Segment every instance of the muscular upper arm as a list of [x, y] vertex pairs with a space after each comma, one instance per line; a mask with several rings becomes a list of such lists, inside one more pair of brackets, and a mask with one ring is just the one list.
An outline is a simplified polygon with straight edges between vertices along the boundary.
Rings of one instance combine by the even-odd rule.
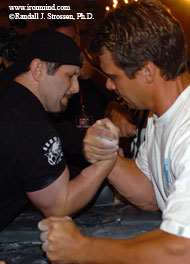
[[36, 191], [32, 192], [28, 192], [26, 193], [29, 198], [34, 205], [46, 216], [57, 215], [62, 215], [62, 216], [67, 214], [66, 209], [66, 203], [68, 195], [69, 187], [69, 171], [67, 167], [66, 167], [62, 173], [59, 178], [58, 178], [51, 184], [47, 187], [43, 189]]

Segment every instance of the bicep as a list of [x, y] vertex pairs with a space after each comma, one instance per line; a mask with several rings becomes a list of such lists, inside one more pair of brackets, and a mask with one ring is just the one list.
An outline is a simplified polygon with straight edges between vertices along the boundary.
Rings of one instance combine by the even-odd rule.
[[47, 187], [40, 190], [35, 191], [31, 192], [26, 192], [26, 193], [28, 197], [31, 201], [45, 216], [56, 215], [63, 215], [64, 213], [64, 206], [66, 202], [68, 194], [69, 176], [69, 171], [67, 167], [66, 167], [60, 176], [52, 183]]

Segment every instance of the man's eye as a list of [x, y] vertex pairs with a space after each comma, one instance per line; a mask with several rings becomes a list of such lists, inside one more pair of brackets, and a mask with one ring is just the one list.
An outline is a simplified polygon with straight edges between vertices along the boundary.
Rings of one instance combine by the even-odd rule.
[[109, 77], [111, 81], [114, 81], [116, 78], [114, 76], [110, 76], [112, 77]]

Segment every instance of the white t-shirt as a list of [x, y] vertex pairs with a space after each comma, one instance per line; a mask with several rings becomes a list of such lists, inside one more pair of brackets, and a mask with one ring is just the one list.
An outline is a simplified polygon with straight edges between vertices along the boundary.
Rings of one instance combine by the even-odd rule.
[[152, 181], [158, 205], [163, 214], [162, 215], [163, 220], [160, 228], [164, 231], [180, 236], [190, 238], [190, 86], [188, 86], [180, 95], [171, 107], [159, 118], [155, 115], [148, 120], [146, 131], [146, 139], [140, 148], [136, 163], [140, 170]]

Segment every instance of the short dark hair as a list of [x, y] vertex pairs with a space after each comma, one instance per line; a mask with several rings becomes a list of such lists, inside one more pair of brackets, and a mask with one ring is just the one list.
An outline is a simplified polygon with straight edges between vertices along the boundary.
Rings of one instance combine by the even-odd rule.
[[57, 71], [61, 65], [60, 63], [49, 62], [45, 62], [47, 70], [47, 74], [50, 75], [54, 75]]
[[135, 78], [136, 72], [141, 69], [148, 61], [152, 61], [160, 70], [161, 74], [165, 80], [171, 80], [175, 78], [186, 71], [186, 44], [184, 34], [180, 24], [172, 15], [168, 9], [157, 0], [140, 0], [137, 2], [132, 2], [110, 12], [97, 28], [91, 41], [91, 45], [90, 49], [92, 53], [100, 53], [103, 47], [106, 47], [111, 53], [114, 63], [125, 71], [126, 75], [131, 79]]

